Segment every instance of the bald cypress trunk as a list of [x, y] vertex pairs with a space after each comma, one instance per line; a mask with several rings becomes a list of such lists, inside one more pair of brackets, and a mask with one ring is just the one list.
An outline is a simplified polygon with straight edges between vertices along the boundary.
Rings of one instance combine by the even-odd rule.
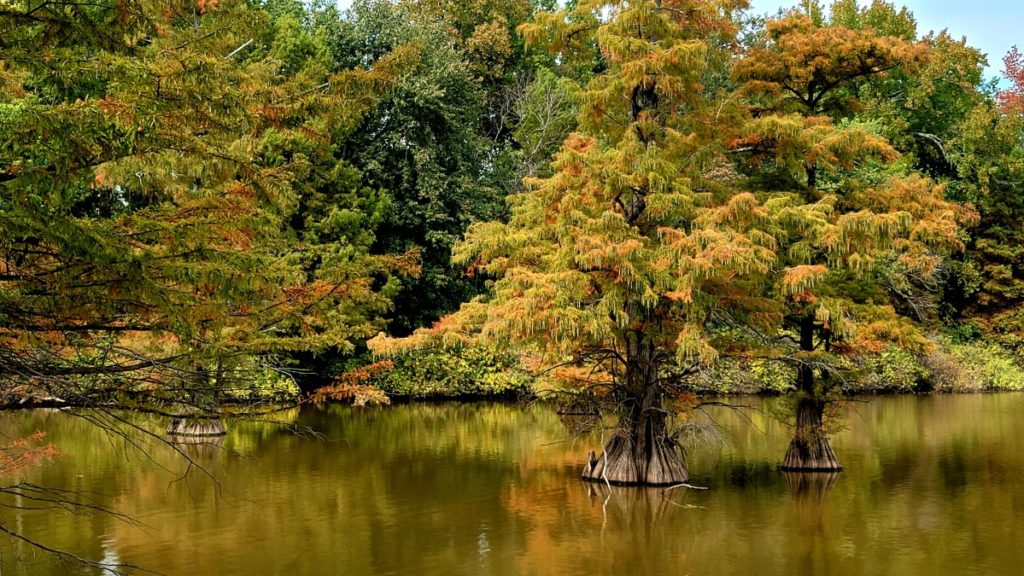
[[[796, 410], [796, 431], [785, 456], [781, 468], [788, 471], [841, 471], [842, 467], [830, 445], [829, 440], [822, 427], [825, 401], [819, 398], [814, 386], [814, 372], [811, 366], [802, 363], [798, 369], [798, 388], [801, 393]], [[814, 351], [814, 319], [813, 315], [808, 315], [801, 322], [800, 348], [804, 351]]]
[[688, 478], [680, 447], [668, 434], [666, 416], [661, 407], [660, 391], [652, 389], [644, 401], [638, 404], [626, 422], [607, 443], [600, 457], [593, 453], [582, 474], [582, 479], [623, 485], [670, 485], [686, 482]]
[[805, 170], [807, 179], [807, 186], [810, 191], [814, 192], [817, 188], [817, 167], [816, 163], [810, 163], [805, 166]]
[[782, 469], [788, 471], [841, 471], [842, 467], [830, 445], [828, 437], [822, 430], [822, 419], [824, 408], [824, 402], [813, 398], [804, 397], [798, 402], [797, 411], [797, 426], [795, 435], [790, 444], [782, 464]]
[[626, 388], [637, 393], [629, 400], [620, 422], [620, 428], [607, 443], [601, 456], [592, 453], [581, 477], [585, 480], [624, 485], [670, 485], [686, 482], [688, 477], [681, 449], [669, 435], [665, 412], [662, 403], [662, 390], [657, 378], [658, 369], [653, 346], [645, 344], [635, 350], [628, 363], [625, 376]]

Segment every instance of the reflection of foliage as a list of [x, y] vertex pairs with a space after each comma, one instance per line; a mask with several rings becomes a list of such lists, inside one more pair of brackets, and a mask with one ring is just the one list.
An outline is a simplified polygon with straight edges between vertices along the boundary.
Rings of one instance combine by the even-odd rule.
[[25, 471], [36, 467], [51, 460], [60, 454], [52, 443], [43, 443], [46, 432], [38, 431], [32, 435], [14, 440], [0, 447], [0, 477], [8, 478], [22, 475]]
[[[711, 413], [731, 442], [687, 450], [695, 484], [712, 487], [707, 491], [669, 490], [667, 514], [650, 524], [662, 495], [658, 489], [648, 499], [628, 490], [599, 491], [603, 485], [579, 483], [580, 445], [569, 441], [554, 411], [542, 405], [425, 403], [396, 406], [380, 412], [333, 405], [303, 409], [296, 422], [323, 431], [328, 442], [284, 433], [272, 426], [242, 421], [232, 426], [222, 451], [209, 462], [223, 485], [194, 478], [186, 484], [147, 459], [126, 459], [120, 445], [108, 442], [100, 431], [61, 412], [25, 411], [0, 414], [0, 433], [17, 438], [41, 428], [66, 455], [26, 478], [117, 496], [108, 503], [148, 523], [144, 530], [101, 515], [84, 516], [24, 511], [24, 523], [36, 536], [49, 535], [54, 543], [97, 559], [102, 552], [95, 543], [110, 541], [122, 559], [169, 574], [219, 574], [228, 557], [237, 573], [256, 574], [278, 571], [299, 576], [322, 574], [325, 566], [344, 566], [347, 573], [480, 573], [573, 574], [576, 563], [553, 564], [552, 558], [590, 558], [596, 563], [647, 561], [648, 573], [669, 573], [683, 565], [688, 573], [725, 574], [721, 558], [758, 559], [766, 573], [790, 573], [804, 546], [813, 547], [816, 573], [829, 573], [822, 557], [844, 559], [866, 575], [876, 564], [877, 554], [846, 557], [850, 544], [896, 557], [905, 573], [942, 574], [949, 555], [898, 555], [907, 545], [963, 550], [963, 533], [1015, 525], [1014, 493], [1003, 488], [1024, 455], [1024, 396], [987, 394], [883, 398], [853, 405], [858, 414], [835, 439], [846, 455], [847, 470], [832, 488], [827, 507], [810, 509], [788, 496], [787, 481], [773, 464], [789, 431], [758, 409], [744, 414], [723, 410]], [[59, 561], [28, 554], [24, 571], [30, 574], [63, 574]], [[485, 526], [491, 549], [490, 566], [478, 569], [478, 541]], [[891, 538], [887, 527], [928, 521], [930, 528]], [[5, 569], [13, 559], [15, 547], [0, 541]], [[979, 545], [1012, 547], [1013, 533]], [[159, 463], [180, 470], [164, 449], [153, 454]], [[760, 408], [765, 401], [747, 398], [744, 402]], [[828, 522], [807, 513], [828, 513]], [[946, 517], [961, 519], [956, 523], [934, 521]], [[394, 546], [399, 528], [404, 546]]]

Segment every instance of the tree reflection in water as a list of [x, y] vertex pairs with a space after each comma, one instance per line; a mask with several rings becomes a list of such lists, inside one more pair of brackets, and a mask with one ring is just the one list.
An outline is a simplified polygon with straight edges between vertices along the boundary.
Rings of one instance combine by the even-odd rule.
[[[713, 415], [728, 442], [688, 444], [692, 482], [709, 490], [627, 488], [579, 481], [582, 449], [580, 418], [561, 418], [547, 405], [474, 404], [405, 404], [382, 410], [319, 407], [284, 415], [284, 422], [319, 430], [325, 438], [300, 437], [275, 424], [233, 420], [223, 440], [175, 445], [213, 473], [220, 485], [198, 473], [181, 482], [183, 458], [166, 446], [146, 460], [82, 420], [55, 411], [0, 414], [0, 433], [19, 438], [40, 429], [66, 454], [25, 480], [103, 495], [105, 503], [146, 523], [145, 529], [98, 515], [88, 517], [25, 509], [9, 516], [32, 536], [99, 561], [115, 539], [118, 558], [168, 574], [236, 576], [270, 573], [310, 576], [326, 573], [467, 576], [606, 574], [700, 574], [704, 576], [958, 574], [968, 565], [980, 574], [1014, 574], [1024, 562], [1020, 516], [1024, 511], [1024, 395], [884, 397], [862, 405], [835, 439], [848, 467], [841, 475], [780, 473], [777, 462], [792, 433], [764, 409], [741, 415], [725, 410]], [[13, 572], [29, 576], [62, 573], [61, 566], [43, 557], [20, 554], [27, 562]], [[0, 569], [19, 556], [17, 547], [0, 539]], [[167, 422], [141, 419], [137, 423], [162, 433]]]

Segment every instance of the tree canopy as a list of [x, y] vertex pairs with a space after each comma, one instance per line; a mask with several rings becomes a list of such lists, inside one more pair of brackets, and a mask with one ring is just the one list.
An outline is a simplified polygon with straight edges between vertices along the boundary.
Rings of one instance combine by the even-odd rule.
[[[329, 160], [332, 134], [350, 129], [377, 100], [373, 94], [393, 82], [394, 70], [411, 57], [401, 50], [373, 63], [374, 67], [333, 72], [316, 61], [286, 71], [283, 50], [251, 50], [254, 40], [273, 34], [266, 17], [241, 5], [102, 4], [21, 6], [3, 13], [4, 53], [0, 151], [3, 283], [0, 304], [3, 334], [2, 373], [6, 378], [40, 380], [63, 388], [66, 376], [106, 377], [147, 387], [172, 387], [171, 401], [193, 385], [191, 377], [216, 368], [222, 375], [249, 365], [241, 361], [296, 350], [352, 347], [382, 326], [379, 314], [387, 309], [385, 277], [416, 271], [414, 254], [373, 255], [368, 252], [376, 201], [373, 194], [352, 181], [351, 168]], [[319, 195], [329, 194], [331, 207], [292, 231], [289, 225]]]

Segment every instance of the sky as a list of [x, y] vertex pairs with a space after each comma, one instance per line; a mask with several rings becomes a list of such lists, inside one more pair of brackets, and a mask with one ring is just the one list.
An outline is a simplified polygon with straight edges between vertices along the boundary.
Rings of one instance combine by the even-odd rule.
[[[1015, 44], [1024, 50], [1024, 0], [889, 0], [897, 6], [906, 6], [914, 15], [918, 25], [918, 33], [920, 37], [931, 31], [947, 29], [953, 38], [967, 37], [967, 44], [987, 54], [989, 63], [988, 76], [999, 76], [1003, 70], [1002, 58]], [[774, 13], [779, 7], [788, 8], [802, 3], [798, 0], [751, 0], [752, 8], [757, 13]], [[867, 5], [869, 1], [859, 0], [861, 5]]]

